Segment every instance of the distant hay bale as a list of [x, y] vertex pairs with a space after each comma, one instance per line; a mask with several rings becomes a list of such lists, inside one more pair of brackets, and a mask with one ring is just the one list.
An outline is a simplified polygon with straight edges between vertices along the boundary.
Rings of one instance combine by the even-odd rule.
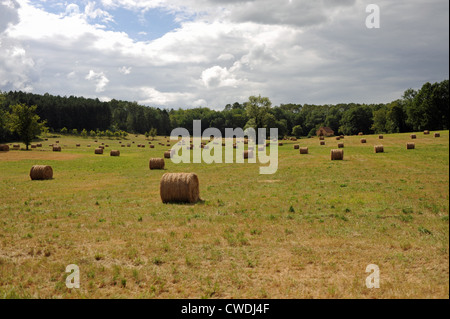
[[363, 144], [367, 143], [367, 140], [363, 138], [364, 139], [362, 139], [359, 141]]
[[[20, 148], [20, 144], [13, 144], [13, 148]], [[49, 145], [52, 146], [53, 146], [53, 144]]]
[[415, 149], [415, 143], [407, 143], [406, 147], [408, 151], [410, 149]]
[[297, 141], [297, 138], [293, 137], [292, 136], [291, 141]]
[[340, 137], [336, 137], [336, 139], [338, 142], [341, 138]]
[[53, 178], [53, 171], [51, 166], [45, 165], [33, 165], [30, 171], [30, 176], [31, 180], [48, 180]]
[[383, 135], [379, 135], [378, 137], [380, 140], [385, 138], [384, 137]]
[[441, 137], [440, 133], [436, 133], [435, 132], [434, 137], [437, 138]]
[[57, 144], [60, 142], [58, 141], [54, 142]]
[[340, 138], [343, 139], [346, 137], [344, 135], [340, 135]]
[[8, 152], [9, 150], [9, 146], [4, 144], [0, 144], [0, 151], [3, 152]]
[[363, 136], [364, 135], [363, 132], [359, 132], [358, 134], [359, 136]]
[[344, 148], [344, 143], [338, 143], [338, 148]]
[[127, 147], [131, 147], [131, 144], [127, 144]]
[[199, 183], [198, 176], [193, 173], [167, 173], [162, 176], [160, 183], [160, 193], [161, 199], [163, 203], [176, 202], [180, 202], [195, 203], [200, 200], [199, 193]]
[[411, 139], [415, 139], [418, 137], [414, 134], [412, 134], [410, 135]]
[[110, 146], [107, 144], [106, 143], [105, 148]]
[[153, 145], [149, 145], [149, 146], [152, 150], [155, 146]]
[[54, 144], [53, 148], [53, 152], [61, 152], [61, 146], [55, 146]]
[[243, 154], [243, 158], [246, 159], [255, 157], [252, 155], [254, 155], [252, 150], [247, 150], [249, 151], [244, 151]]
[[165, 165], [165, 162], [163, 158], [151, 158], [149, 162], [149, 168], [150, 170], [157, 169], [161, 170], [164, 169]]
[[167, 151], [165, 152], [164, 153], [164, 158], [170, 159], [172, 157], [173, 153], [172, 151]]
[[80, 144], [76, 144], [76, 147], [80, 147], [81, 145]]
[[99, 155], [103, 154], [103, 148], [96, 148], [95, 150], [95, 154], [99, 154]]
[[33, 149], [36, 149], [37, 147], [37, 145], [36, 144], [32, 144], [29, 146]]
[[320, 145], [322, 146], [326, 145], [325, 142], [326, 141], [320, 141]]
[[424, 135], [428, 135], [431, 133], [427, 130], [425, 130], [424, 133]]
[[147, 146], [143, 144], [142, 143], [141, 148], [145, 148]]
[[299, 149], [300, 147], [300, 145], [296, 144], [293, 146], [295, 150]]
[[342, 149], [332, 149], [331, 152], [331, 160], [343, 160], [344, 156], [344, 150]]
[[283, 146], [283, 144], [284, 143], [280, 142], [279, 141], [278, 146]]
[[325, 139], [324, 136], [320, 136], [319, 139], [319, 140], [323, 141]]
[[110, 152], [110, 156], [120, 156], [120, 151], [118, 150], [111, 150]]
[[375, 145], [374, 148], [375, 153], [383, 153], [384, 151], [384, 146], [382, 145]]
[[89, 148], [92, 146], [89, 144], [86, 146]]
[[122, 148], [126, 146], [122, 144], [121, 146]]
[[35, 145], [39, 148], [43, 147], [42, 146], [42, 143], [38, 143]]
[[299, 150], [300, 154], [308, 154], [309, 152], [309, 151], [308, 147], [301, 147]]
[[165, 145], [168, 147], [170, 147], [172, 145], [168, 143], [168, 144]]
[[98, 148], [102, 149], [106, 148], [102, 145], [98, 146]]

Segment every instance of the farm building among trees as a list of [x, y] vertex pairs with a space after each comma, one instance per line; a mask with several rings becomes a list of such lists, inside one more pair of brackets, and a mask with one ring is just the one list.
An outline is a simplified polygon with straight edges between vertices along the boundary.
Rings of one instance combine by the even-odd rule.
[[320, 127], [318, 131], [317, 129], [317, 133], [316, 131], [317, 136], [325, 136], [327, 137], [332, 136], [334, 135], [334, 131], [330, 128], [328, 127]]

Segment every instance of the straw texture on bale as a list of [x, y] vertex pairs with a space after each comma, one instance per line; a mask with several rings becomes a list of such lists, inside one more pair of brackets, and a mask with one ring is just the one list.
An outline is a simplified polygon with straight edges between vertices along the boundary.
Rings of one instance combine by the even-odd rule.
[[30, 178], [33, 180], [45, 180], [52, 179], [53, 175], [53, 171], [51, 166], [45, 165], [33, 165], [30, 171]]
[[295, 151], [296, 150], [300, 148], [301, 147], [297, 144], [295, 145], [294, 146]]
[[301, 148], [300, 149], [300, 154], [308, 154], [309, 150], [308, 151], [308, 147], [303, 147]]
[[435, 138], [439, 138], [440, 137], [440, 133], [435, 133], [434, 136]]
[[366, 139], [362, 139], [359, 141], [363, 144], [367, 143], [367, 140]]
[[118, 150], [111, 150], [110, 152], [110, 156], [120, 156], [120, 151]]
[[415, 149], [415, 143], [407, 143], [406, 148], [409, 149]]
[[149, 166], [150, 170], [157, 169], [164, 169], [165, 165], [165, 162], [163, 158], [151, 158], [149, 162]]
[[375, 145], [374, 148], [375, 153], [383, 153], [384, 151], [384, 146], [382, 145]]
[[182, 202], [195, 203], [200, 200], [199, 193], [199, 183], [198, 176], [193, 173], [167, 173], [162, 176], [160, 183], [160, 193], [161, 199], [163, 203], [174, 202]]
[[9, 151], [9, 146], [4, 144], [1, 144], [0, 147], [0, 151], [5, 152]]
[[103, 154], [103, 149], [101, 148], [96, 148], [95, 150], [95, 154], [101, 154], [99, 155]]
[[243, 155], [244, 159], [253, 158], [253, 151], [251, 150], [247, 150], [249, 151], [244, 151]]
[[418, 137], [414, 134], [413, 133], [410, 137], [412, 138], [410, 139], [415, 139]]
[[344, 148], [344, 143], [338, 143], [338, 148]]
[[332, 149], [331, 152], [331, 160], [343, 160], [344, 155], [344, 151], [341, 149]]
[[53, 146], [53, 151], [56, 152], [61, 152], [61, 147], [59, 146]]

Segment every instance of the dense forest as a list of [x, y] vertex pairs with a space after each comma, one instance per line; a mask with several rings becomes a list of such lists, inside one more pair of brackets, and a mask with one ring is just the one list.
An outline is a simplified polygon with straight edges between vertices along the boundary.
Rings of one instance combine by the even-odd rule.
[[140, 105], [136, 102], [119, 101], [114, 99], [108, 102], [80, 97], [68, 97], [54, 96], [47, 93], [43, 95], [13, 91], [0, 93], [0, 141], [7, 141], [18, 137], [7, 129], [6, 119], [13, 106], [18, 104], [37, 105], [36, 112], [40, 119], [45, 121], [50, 132], [67, 132], [80, 133], [84, 130], [88, 135], [120, 132], [143, 134], [153, 131], [160, 135], [169, 135], [172, 129], [182, 126], [192, 132], [193, 119], [202, 120], [202, 129], [210, 127], [218, 128], [224, 134], [225, 128], [254, 127], [279, 128], [279, 135], [312, 136], [319, 126], [328, 126], [337, 134], [351, 135], [360, 132], [369, 133], [390, 133], [427, 130], [440, 130], [449, 128], [449, 81], [445, 80], [439, 83], [425, 83], [420, 90], [407, 89], [401, 98], [386, 104], [356, 104], [352, 103], [331, 105], [287, 104], [272, 107], [269, 98], [251, 97], [246, 101], [226, 105], [222, 111], [217, 111], [206, 108], [168, 110]]

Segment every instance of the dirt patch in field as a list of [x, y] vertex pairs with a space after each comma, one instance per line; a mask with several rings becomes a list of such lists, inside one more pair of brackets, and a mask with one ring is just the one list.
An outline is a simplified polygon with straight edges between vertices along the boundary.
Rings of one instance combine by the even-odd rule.
[[68, 154], [63, 152], [37, 151], [11, 151], [7, 152], [0, 152], [0, 161], [10, 161], [33, 160], [73, 160], [82, 157], [82, 155], [76, 154]]

